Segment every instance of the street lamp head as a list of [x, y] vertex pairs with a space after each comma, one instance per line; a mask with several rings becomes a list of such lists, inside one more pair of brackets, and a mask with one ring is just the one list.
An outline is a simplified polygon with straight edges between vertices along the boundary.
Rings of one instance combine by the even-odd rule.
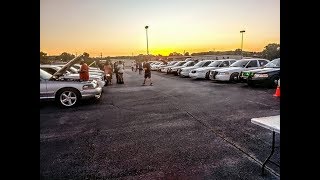
[[240, 33], [244, 33], [245, 31], [246, 30], [242, 30], [241, 32], [240, 30]]
[[145, 29], [148, 29], [149, 26], [145, 26]]

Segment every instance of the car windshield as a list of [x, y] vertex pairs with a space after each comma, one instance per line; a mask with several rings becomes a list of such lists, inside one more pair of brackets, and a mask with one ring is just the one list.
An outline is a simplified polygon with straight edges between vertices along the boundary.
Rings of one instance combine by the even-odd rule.
[[273, 68], [280, 68], [280, 59], [275, 59], [265, 65], [264, 67]]
[[45, 71], [41, 69], [40, 70], [40, 78], [47, 80], [51, 78], [52, 76], [52, 75]]
[[197, 67], [200, 67], [205, 63], [207, 62], [205, 61], [201, 61], [197, 63], [193, 66]]
[[207, 66], [210, 67], [218, 67], [221, 63], [223, 61], [215, 61], [211, 63]]
[[190, 64], [194, 62], [193, 61], [189, 61], [184, 64], [182, 65], [185, 67], [186, 67]]
[[184, 61], [182, 62], [180, 62], [175, 65], [176, 66], [181, 66], [187, 62]]
[[248, 60], [240, 60], [236, 62], [229, 66], [232, 67], [243, 67], [250, 61]]

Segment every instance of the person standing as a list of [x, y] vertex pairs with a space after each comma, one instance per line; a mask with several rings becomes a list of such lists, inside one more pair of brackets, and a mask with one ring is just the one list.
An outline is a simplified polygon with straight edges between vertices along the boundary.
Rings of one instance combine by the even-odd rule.
[[107, 84], [108, 82], [111, 86], [112, 84], [112, 67], [108, 61], [106, 61], [106, 63], [104, 65], [104, 70], [107, 81], [108, 79]]
[[119, 83], [118, 70], [118, 62], [115, 62], [114, 65], [114, 72], [116, 76], [116, 80], [118, 84]]
[[118, 69], [119, 83], [120, 84], [124, 84], [123, 77], [124, 70], [124, 66], [122, 61], [119, 61]]
[[147, 77], [148, 79], [149, 77], [150, 82], [150, 86], [154, 85], [153, 84], [151, 78], [151, 67], [149, 62], [145, 61], [144, 66], [143, 64], [144, 71], [145, 69], [144, 80], [143, 85], [145, 85]]
[[80, 81], [88, 81], [89, 79], [89, 68], [87, 64], [85, 63], [83, 59], [80, 61], [80, 64], [81, 66], [79, 71]]
[[138, 69], [139, 67], [139, 74], [142, 74], [143, 66], [142, 67], [142, 62], [139, 62], [138, 67], [139, 65]]
[[139, 65], [137, 61], [135, 61], [136, 68], [135, 71], [136, 73], [138, 69], [138, 65]]
[[132, 61], [131, 65], [132, 73], [134, 71], [134, 67], [135, 65], [134, 61]]

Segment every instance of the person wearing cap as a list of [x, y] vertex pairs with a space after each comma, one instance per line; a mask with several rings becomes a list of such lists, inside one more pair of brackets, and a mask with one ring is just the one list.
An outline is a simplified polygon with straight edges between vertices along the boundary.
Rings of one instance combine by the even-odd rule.
[[89, 79], [89, 68], [87, 64], [85, 63], [83, 59], [80, 61], [80, 63], [81, 67], [79, 71], [80, 79], [82, 81], [88, 81]]

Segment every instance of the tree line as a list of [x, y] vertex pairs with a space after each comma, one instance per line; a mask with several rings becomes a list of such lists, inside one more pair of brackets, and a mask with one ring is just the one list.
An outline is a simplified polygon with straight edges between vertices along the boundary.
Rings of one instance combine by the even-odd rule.
[[[272, 60], [280, 57], [280, 44], [275, 43], [271, 43], [264, 47], [263, 51], [259, 52], [257, 52], [241, 51], [241, 49], [237, 49], [233, 51], [212, 51], [204, 52], [192, 53], [191, 56], [208, 55], [241, 55], [244, 57], [257, 57]], [[58, 56], [47, 56], [47, 53], [40, 51], [40, 63], [46, 63], [55, 62], [59, 61], [66, 62], [75, 57], [75, 55], [65, 52]], [[156, 55], [146, 55], [140, 54], [137, 56], [122, 56], [112, 57], [113, 59], [143, 59], [147, 57], [153, 57], [162, 58], [166, 57], [160, 54]], [[90, 63], [100, 58], [94, 58], [90, 57], [88, 53], [86, 51], [84, 54], [83, 52], [84, 58], [88, 63]], [[168, 55], [171, 56], [190, 56], [188, 51], [183, 54], [177, 52], [173, 52]], [[108, 59], [112, 58], [108, 56], [102, 59]]]

